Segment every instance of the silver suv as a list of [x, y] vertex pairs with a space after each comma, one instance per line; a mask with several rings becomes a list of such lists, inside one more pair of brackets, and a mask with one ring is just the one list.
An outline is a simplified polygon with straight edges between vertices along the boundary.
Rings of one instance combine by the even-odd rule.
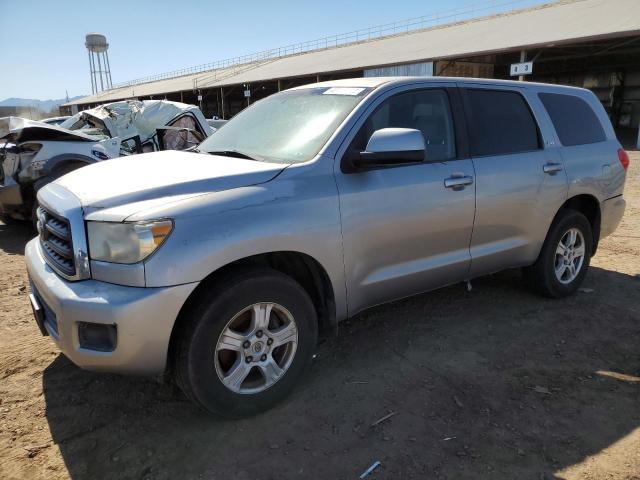
[[624, 212], [623, 188], [628, 160], [598, 99], [587, 90], [541, 84], [447, 78], [361, 78], [308, 85], [275, 94], [244, 110], [192, 152], [157, 152], [100, 163], [70, 173], [39, 191], [39, 235], [25, 247], [32, 290], [31, 302], [42, 333], [50, 336], [73, 362], [85, 369], [152, 375], [170, 373], [189, 398], [211, 412], [233, 417], [249, 415], [272, 406], [291, 391], [312, 358], [319, 331], [336, 329], [337, 322], [375, 305], [508, 268], [522, 267], [527, 284], [545, 296], [559, 298], [573, 293], [583, 280], [600, 239], [614, 231]]

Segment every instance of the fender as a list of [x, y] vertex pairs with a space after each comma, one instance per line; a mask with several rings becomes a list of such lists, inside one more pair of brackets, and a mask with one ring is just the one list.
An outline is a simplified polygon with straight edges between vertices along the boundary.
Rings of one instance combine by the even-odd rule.
[[57, 155], [48, 159], [44, 166], [43, 170], [44, 176], [50, 175], [52, 171], [54, 171], [57, 166], [63, 163], [71, 161], [72, 162], [79, 162], [84, 163], [88, 165], [96, 162], [100, 159], [95, 158], [85, 155], [73, 153], [68, 153], [64, 154]]

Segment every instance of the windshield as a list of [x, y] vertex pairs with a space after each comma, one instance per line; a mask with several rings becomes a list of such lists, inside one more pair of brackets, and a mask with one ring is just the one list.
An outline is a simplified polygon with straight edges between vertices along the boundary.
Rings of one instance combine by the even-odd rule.
[[366, 88], [342, 87], [322, 87], [286, 91], [266, 98], [254, 104], [240, 113], [201, 144], [197, 149], [206, 153], [226, 152], [235, 152], [260, 161], [283, 163], [300, 163], [312, 159], [320, 150], [339, 125], [370, 90]]
[[64, 128], [71, 129], [73, 129], [71, 127], [75, 125], [81, 118], [81, 112], [80, 112], [68, 118], [58, 125]]
[[102, 121], [97, 118], [93, 117], [85, 112], [79, 112], [58, 125], [69, 130], [78, 130], [85, 134], [95, 136], [102, 138], [110, 138], [110, 134]]

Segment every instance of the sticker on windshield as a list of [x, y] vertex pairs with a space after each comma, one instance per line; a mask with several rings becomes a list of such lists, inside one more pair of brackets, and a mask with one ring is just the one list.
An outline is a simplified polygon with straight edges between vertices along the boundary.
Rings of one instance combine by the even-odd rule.
[[328, 95], [336, 95], [357, 96], [366, 89], [363, 87], [332, 87], [323, 92], [323, 94]]

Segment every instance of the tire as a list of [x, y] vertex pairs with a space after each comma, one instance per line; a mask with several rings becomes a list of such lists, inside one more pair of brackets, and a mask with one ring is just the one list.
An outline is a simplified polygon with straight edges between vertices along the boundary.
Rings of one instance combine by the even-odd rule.
[[[593, 249], [593, 237], [591, 225], [583, 214], [574, 210], [566, 209], [559, 212], [550, 228], [536, 263], [524, 270], [525, 279], [531, 288], [538, 293], [550, 298], [561, 298], [572, 294], [578, 289], [587, 274]], [[572, 232], [575, 236], [574, 246], [570, 248], [561, 248], [560, 244], [561, 240], [563, 246], [571, 244]], [[582, 248], [584, 252], [581, 262], [579, 254]]]
[[[174, 379], [188, 398], [209, 412], [223, 417], [238, 418], [250, 416], [271, 408], [290, 393], [310, 362], [317, 342], [318, 328], [317, 315], [309, 295], [299, 284], [289, 277], [273, 269], [261, 268], [234, 272], [202, 291], [185, 313], [175, 344], [174, 359]], [[271, 323], [260, 337], [255, 323], [266, 316]], [[267, 312], [267, 302], [273, 305], [269, 315], [260, 315], [255, 312]], [[297, 343], [294, 344], [292, 323], [297, 330]], [[277, 346], [287, 333], [288, 343]], [[229, 379], [245, 379], [235, 383]], [[222, 343], [233, 345], [229, 350]]]

